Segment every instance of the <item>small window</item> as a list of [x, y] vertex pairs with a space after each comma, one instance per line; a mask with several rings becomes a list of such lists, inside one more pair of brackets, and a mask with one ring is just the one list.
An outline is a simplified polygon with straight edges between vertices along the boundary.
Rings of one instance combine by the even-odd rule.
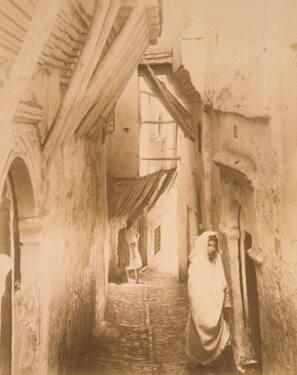
[[159, 226], [155, 228], [154, 233], [154, 254], [157, 254], [161, 249], [161, 227]]

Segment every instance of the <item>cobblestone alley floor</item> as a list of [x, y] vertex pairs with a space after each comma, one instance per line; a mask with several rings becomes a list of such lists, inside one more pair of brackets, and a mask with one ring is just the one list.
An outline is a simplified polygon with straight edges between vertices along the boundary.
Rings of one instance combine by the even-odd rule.
[[160, 273], [157, 268], [151, 268], [141, 274], [141, 278], [144, 284], [110, 284], [107, 309], [106, 320], [116, 327], [110, 329], [108, 337], [101, 336], [94, 338], [89, 348], [87, 348], [85, 358], [81, 364], [79, 375], [180, 375], [202, 374], [207, 375], [221, 374], [232, 375], [232, 371], [225, 368], [215, 369], [205, 371], [195, 368], [189, 364], [184, 353], [184, 331], [188, 315], [188, 303], [186, 285], [178, 283], [176, 277], [169, 274]]

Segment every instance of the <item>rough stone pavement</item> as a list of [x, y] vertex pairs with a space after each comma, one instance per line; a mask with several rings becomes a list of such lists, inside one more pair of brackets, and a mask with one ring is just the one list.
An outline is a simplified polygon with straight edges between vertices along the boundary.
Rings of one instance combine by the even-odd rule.
[[186, 284], [179, 284], [174, 275], [160, 273], [157, 268], [150, 268], [140, 275], [145, 284], [110, 284], [109, 287], [106, 320], [117, 328], [111, 328], [108, 333], [94, 338], [89, 348], [86, 348], [85, 356], [75, 374], [84, 375], [185, 375], [199, 374], [212, 375], [218, 374], [233, 375], [232, 371], [226, 368], [226, 364], [222, 364], [221, 368], [203, 370], [193, 367], [188, 361], [184, 353], [184, 331], [188, 315], [188, 302]]

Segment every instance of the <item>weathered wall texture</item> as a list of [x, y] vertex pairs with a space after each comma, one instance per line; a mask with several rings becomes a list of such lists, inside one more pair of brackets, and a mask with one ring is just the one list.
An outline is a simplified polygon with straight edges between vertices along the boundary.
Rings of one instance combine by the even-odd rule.
[[[42, 178], [43, 172], [38, 134], [34, 126], [23, 126], [15, 128], [14, 132], [7, 138], [2, 150], [0, 162], [0, 183], [2, 192], [4, 182], [8, 183], [10, 192], [10, 231], [11, 239], [9, 253], [13, 256], [19, 240], [21, 244], [21, 251], [22, 255], [20, 264], [21, 280], [20, 289], [15, 292], [14, 307], [14, 317], [12, 321], [15, 338], [13, 344], [18, 355], [14, 357], [15, 373], [32, 373], [38, 369], [38, 365], [40, 345], [40, 322], [41, 314], [39, 282], [42, 276], [42, 271], [39, 266], [41, 257], [39, 249], [40, 217], [40, 205], [43, 191], [42, 186]], [[18, 221], [18, 238], [12, 236], [14, 220]], [[14, 187], [15, 200], [12, 197], [11, 186]], [[8, 172], [11, 178], [8, 179]], [[17, 209], [17, 214], [13, 212]]]
[[135, 177], [139, 175], [139, 161], [138, 157], [139, 131], [139, 103], [138, 80], [138, 74], [136, 69], [119, 100], [115, 108], [115, 133], [110, 135], [108, 138], [108, 172], [111, 176], [124, 177]]
[[[103, 151], [99, 141], [79, 140], [70, 139], [55, 156], [47, 172], [46, 180], [50, 187], [46, 196], [43, 240], [41, 244], [44, 254], [44, 270], [46, 275], [44, 289], [44, 304], [48, 306], [48, 331], [49, 363], [51, 371], [55, 372], [56, 367], [70, 360], [82, 349], [83, 345], [90, 336], [95, 323], [96, 291], [100, 288], [104, 289], [104, 277], [96, 286], [96, 274], [101, 275], [104, 271], [104, 238], [104, 222], [108, 219], [105, 205], [99, 197], [105, 194], [105, 165], [101, 164], [97, 167], [99, 153]], [[103, 312], [97, 311], [98, 316]]]
[[[235, 255], [238, 250], [235, 244], [238, 237], [238, 223], [236, 218], [240, 205], [245, 215], [245, 229], [251, 233], [260, 264], [256, 266], [258, 289], [259, 295], [263, 366], [265, 375], [294, 374], [297, 368], [295, 343], [297, 331], [295, 315], [297, 310], [296, 297], [296, 238], [295, 234], [296, 212], [296, 129], [297, 110], [295, 105], [297, 97], [296, 41], [297, 29], [295, 20], [297, 4], [289, 0], [282, 2], [253, 1], [248, 3], [231, 0], [222, 1], [192, 0], [185, 2], [178, 0], [164, 4], [176, 22], [171, 26], [164, 21], [164, 32], [180, 35], [175, 42], [171, 37], [162, 37], [163, 47], [174, 48], [174, 67], [181, 62], [190, 73], [191, 79], [202, 98], [202, 145], [201, 166], [197, 176], [203, 183], [203, 213], [205, 226], [220, 229], [227, 241], [227, 258], [236, 314], [240, 315], [240, 292], [238, 288], [238, 271]], [[239, 356], [244, 344], [244, 332], [239, 332], [240, 321], [234, 321], [236, 351]]]
[[[200, 214], [198, 205], [199, 193], [199, 182], [197, 174], [198, 152], [196, 143], [184, 136], [180, 128], [178, 131], [178, 139], [177, 148], [180, 159], [178, 163], [177, 184], [177, 236], [178, 246], [179, 268], [179, 275], [180, 281], [187, 281], [188, 256], [190, 251], [194, 243], [194, 236], [198, 235], [201, 212]], [[195, 123], [193, 115], [193, 128]]]
[[[1, 19], [6, 26], [0, 30], [0, 99], [1, 105], [0, 120], [0, 188], [1, 200], [5, 181], [10, 189], [10, 212], [2, 215], [2, 219], [10, 220], [11, 248], [2, 250], [4, 254], [12, 254], [12, 280], [14, 285], [20, 257], [20, 288], [13, 293], [11, 318], [12, 322], [12, 365], [14, 374], [62, 374], [66, 366], [71, 366], [76, 355], [84, 346], [96, 322], [103, 318], [107, 279], [105, 270], [108, 266], [108, 237], [105, 138], [100, 120], [108, 118], [117, 99], [136, 67], [147, 45], [155, 42], [159, 34], [160, 19], [158, 1], [128, 3], [102, 1], [42, 1], [35, 4], [25, 1], [14, 3], [5, 0], [1, 4]], [[131, 120], [125, 107], [129, 105], [137, 107], [137, 100], [121, 104], [122, 125], [137, 131], [137, 116]], [[136, 157], [131, 173], [136, 174], [137, 162]], [[124, 161], [129, 157], [121, 154], [120, 158]], [[132, 90], [137, 90], [137, 79]]]
[[[158, 264], [160, 269], [165, 272], [169, 272], [174, 274], [178, 274], [178, 251], [177, 242], [178, 226], [179, 222], [177, 214], [177, 185], [175, 180], [171, 187], [163, 194], [152, 208], [147, 212], [147, 222], [148, 232], [147, 236], [148, 246], [148, 264]], [[161, 235], [161, 249], [159, 253], [155, 254], [154, 244], [155, 236], [155, 229], [160, 225]]]
[[[107, 225], [105, 152], [101, 141], [80, 140], [76, 142], [73, 138], [58, 152], [47, 170], [43, 168], [37, 135], [33, 127], [27, 127], [26, 131], [21, 129], [6, 143], [7, 153], [1, 155], [1, 185], [10, 171], [15, 188], [19, 219], [19, 239], [21, 243], [21, 278], [20, 289], [15, 292], [14, 348], [16, 353], [14, 361], [16, 374], [48, 373], [55, 374], [70, 363], [90, 336], [96, 320], [102, 319], [104, 311], [108, 236]], [[47, 178], [42, 181], [44, 174]]]

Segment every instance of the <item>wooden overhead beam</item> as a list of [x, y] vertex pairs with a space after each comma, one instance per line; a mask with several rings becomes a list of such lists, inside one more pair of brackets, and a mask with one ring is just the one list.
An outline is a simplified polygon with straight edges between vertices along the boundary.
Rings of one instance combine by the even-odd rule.
[[195, 141], [195, 133], [192, 127], [192, 121], [191, 116], [188, 112], [178, 100], [167, 88], [165, 84], [158, 79], [153, 70], [149, 65], [143, 65], [141, 68], [141, 72], [147, 84], [167, 110], [186, 136]]
[[34, 102], [26, 101], [28, 102], [22, 101], [21, 100], [17, 107], [14, 115], [13, 120], [15, 123], [28, 124], [33, 124], [37, 125], [40, 121], [42, 121], [44, 114], [43, 108], [41, 106]]
[[[108, 94], [104, 98], [100, 98], [98, 102], [90, 111], [83, 120], [80, 127], [77, 130], [76, 135], [80, 137], [83, 136], [91, 136], [95, 133], [98, 126], [102, 123], [100, 120], [106, 121], [117, 101], [120, 96], [128, 83], [131, 76], [135, 70], [135, 64], [141, 60], [143, 53], [142, 49], [136, 48], [135, 47], [135, 51], [129, 57], [129, 63], [128, 68], [123, 66], [118, 71], [119, 78], [114, 81], [113, 85], [108, 88]], [[148, 37], [146, 33], [139, 41], [139, 47], [144, 47]]]
[[[106, 43], [111, 32], [115, 17], [105, 17], [112, 22], [101, 25], [107, 29], [105, 40], [102, 44], [102, 50], [93, 60], [96, 61], [97, 66], [91, 69], [92, 73], [90, 76], [80, 74], [79, 84], [73, 84], [75, 76], [71, 81], [68, 92], [73, 85], [76, 89], [75, 93], [71, 98], [67, 103], [65, 98], [57, 117], [54, 125], [44, 145], [44, 156], [48, 160], [56, 147], [61, 144], [69, 133], [74, 133], [80, 127], [75, 135], [89, 135], [91, 127], [94, 123], [102, 110], [108, 115], [106, 108], [115, 104], [113, 98], [118, 98], [133, 71], [136, 67], [150, 40], [152, 29], [154, 34], [157, 27], [155, 23], [157, 11], [153, 12], [154, 8], [151, 4], [157, 4], [157, 0], [135, 0], [133, 3], [133, 8], [127, 20], [107, 51], [103, 58], [101, 58], [103, 49], [106, 49]], [[90, 50], [98, 52], [100, 49], [94, 47], [94, 43]], [[98, 27], [101, 36], [105, 34]], [[84, 64], [90, 64], [87, 58]], [[91, 53], [88, 53], [86, 57], [90, 58]], [[87, 124], [85, 130], [83, 124]], [[110, 0], [109, 4], [114, 4]], [[119, 6], [124, 3], [118, 3]]]
[[30, 27], [23, 43], [19, 54], [13, 66], [8, 79], [1, 90], [0, 97], [1, 108], [0, 115], [0, 140], [5, 142], [7, 132], [10, 126], [16, 108], [23, 94], [35, 71], [37, 62], [51, 30], [54, 24], [61, 5], [61, 0], [40, 0], [34, 14]]
[[[111, 69], [109, 75], [107, 71], [105, 76], [110, 75], [110, 80], [110, 84], [103, 82], [97, 93], [98, 100], [95, 104], [85, 116], [78, 129], [77, 130], [76, 135], [81, 136], [89, 136], [92, 132], [92, 127], [98, 119], [107, 117], [114, 106], [118, 98], [121, 94], [142, 57], [148, 43], [148, 31], [145, 25], [145, 19], [143, 19], [134, 30], [134, 32], [130, 36], [129, 44], [127, 46], [126, 50], [122, 50], [122, 56], [118, 56], [115, 67]], [[113, 72], [113, 71], [118, 72], [115, 78]]]
[[129, 57], [126, 55], [127, 47], [130, 45], [129, 40], [134, 34], [135, 30], [140, 31], [136, 28], [144, 12], [142, 5], [138, 1], [138, 5], [133, 9], [120, 33], [111, 46], [97, 70], [91, 81], [86, 94], [80, 104], [76, 109], [73, 117], [74, 117], [77, 127], [85, 116], [96, 102], [97, 102], [102, 92], [100, 89], [104, 87], [108, 80], [112, 80], [117, 79], [116, 71], [115, 69], [119, 67], [118, 62], [122, 60], [125, 57]]
[[120, 4], [118, 0], [105, 0], [101, 8], [101, 3], [97, 1], [97, 5], [91, 25], [89, 36], [81, 54], [68, 89], [52, 129], [47, 138], [44, 145], [44, 155], [47, 161], [57, 145], [62, 143], [68, 132], [74, 127], [71, 121], [75, 108], [84, 96], [88, 85], [99, 61], [111, 28], [118, 13]]

